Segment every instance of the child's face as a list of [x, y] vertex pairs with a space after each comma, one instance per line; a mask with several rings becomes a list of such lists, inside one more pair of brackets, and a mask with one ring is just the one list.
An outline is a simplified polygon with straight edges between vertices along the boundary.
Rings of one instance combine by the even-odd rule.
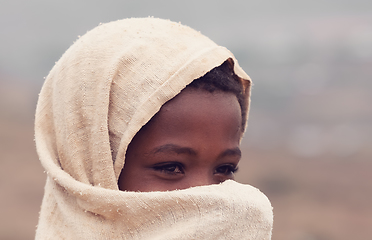
[[162, 191], [188, 188], [195, 186], [208, 185], [222, 182], [228, 179], [233, 179], [241, 156], [239, 145], [241, 133], [241, 111], [240, 106], [235, 95], [231, 93], [218, 92], [210, 93], [204, 90], [186, 89], [169, 102], [162, 106], [161, 110], [154, 116], [150, 122], [137, 133], [128, 147], [126, 155], [125, 165], [119, 179], [119, 186], [120, 190], [149, 192], [147, 191]]

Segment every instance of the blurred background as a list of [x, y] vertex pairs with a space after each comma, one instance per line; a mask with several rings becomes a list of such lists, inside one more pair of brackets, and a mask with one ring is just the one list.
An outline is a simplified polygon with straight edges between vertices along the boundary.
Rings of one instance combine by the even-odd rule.
[[260, 188], [270, 199], [274, 208], [273, 240], [372, 240], [372, 5], [372, 0], [325, 0], [319, 1], [277, 0], [234, 0], [224, 1], [200, 0], [176, 1], [168, 0], [150, 1], [135, 0], [78, 1], [16, 0], [10, 1], [0, 0], [0, 190], [0, 239], [8, 240], [33, 239], [46, 177], [36, 155], [33, 138], [33, 122], [38, 93], [45, 77], [58, 59], [78, 37], [99, 24], [123, 18], [152, 16], [169, 19], [191, 26], [232, 51], [241, 65], [254, 80], [249, 126], [242, 144], [243, 157], [237, 179]]

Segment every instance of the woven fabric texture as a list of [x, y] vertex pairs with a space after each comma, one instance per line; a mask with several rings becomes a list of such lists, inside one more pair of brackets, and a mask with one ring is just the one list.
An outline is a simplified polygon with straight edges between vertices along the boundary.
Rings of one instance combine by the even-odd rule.
[[245, 90], [245, 107], [249, 109], [250, 93], [250, 80], [246, 73], [240, 68], [232, 53], [225, 48], [217, 45], [202, 34], [186, 26], [166, 20], [151, 18], [121, 20], [100, 25], [77, 40], [65, 53], [55, 65], [47, 77], [40, 93], [35, 118], [35, 136], [37, 151], [41, 162], [47, 173], [47, 180], [35, 239], [242, 239], [271, 239], [273, 217], [271, 204], [265, 195], [252, 186], [240, 184], [230, 180], [221, 184], [164, 192], [128, 192], [118, 190], [118, 179], [125, 162], [125, 153], [128, 145], [134, 136], [159, 110], [163, 104], [174, 97], [188, 84], [229, 59], [234, 62], [234, 71], [240, 78]]

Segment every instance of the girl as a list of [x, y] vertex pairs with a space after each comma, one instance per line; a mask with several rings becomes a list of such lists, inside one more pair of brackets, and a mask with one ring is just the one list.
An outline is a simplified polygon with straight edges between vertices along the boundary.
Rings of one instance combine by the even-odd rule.
[[86, 34], [70, 47], [49, 73], [40, 94], [36, 111], [35, 134], [37, 150], [41, 161], [48, 175], [35, 239], [271, 239], [272, 209], [269, 201], [260, 191], [250, 186], [237, 183], [232, 180], [240, 158], [239, 143], [246, 126], [251, 83], [249, 78], [239, 66], [232, 53], [191, 28], [166, 20], [146, 18], [122, 20], [101, 25]]

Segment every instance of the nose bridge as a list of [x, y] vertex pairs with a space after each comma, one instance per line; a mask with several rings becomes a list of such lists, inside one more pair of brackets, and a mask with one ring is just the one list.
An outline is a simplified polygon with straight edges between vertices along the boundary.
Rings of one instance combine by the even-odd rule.
[[189, 186], [187, 187], [192, 187], [208, 185], [214, 184], [215, 182], [213, 178], [213, 174], [208, 171], [208, 169], [201, 169], [198, 171], [196, 171], [191, 174], [188, 176], [188, 180], [187, 182]]

